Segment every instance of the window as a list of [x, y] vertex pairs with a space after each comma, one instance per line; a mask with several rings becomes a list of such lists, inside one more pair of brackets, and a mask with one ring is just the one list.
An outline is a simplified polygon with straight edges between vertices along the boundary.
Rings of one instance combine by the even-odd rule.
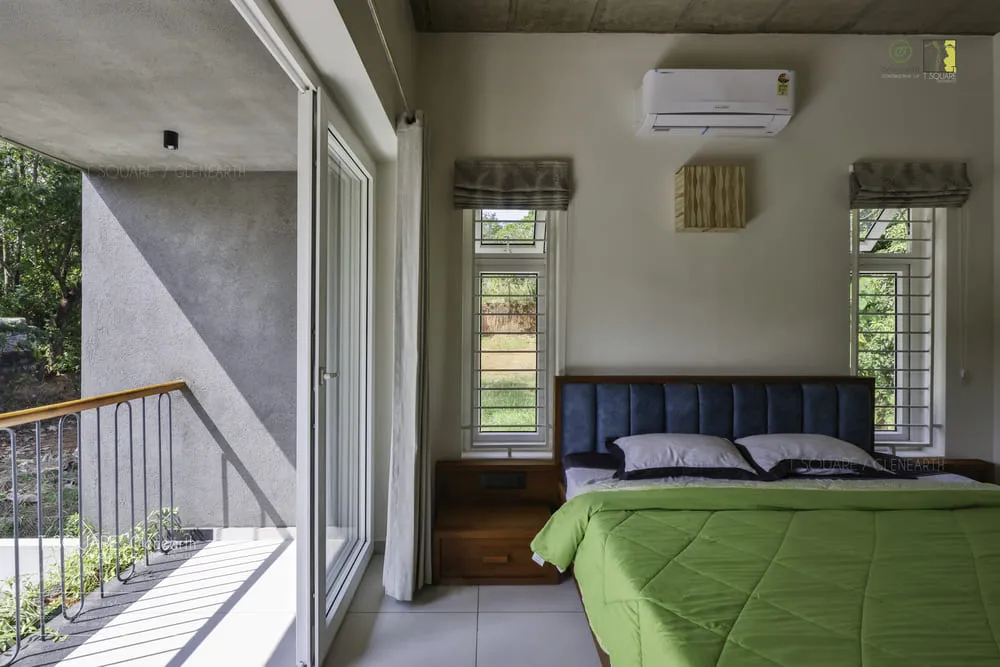
[[936, 211], [932, 209], [855, 209], [851, 215], [853, 266], [851, 295], [852, 311], [852, 366], [856, 374], [874, 378], [876, 387], [875, 412], [876, 444], [894, 447], [925, 447], [933, 444], [934, 379], [935, 223]]
[[479, 209], [467, 212], [465, 243], [465, 339], [464, 370], [466, 407], [466, 448], [507, 450], [508, 455], [513, 449], [536, 450], [548, 448], [550, 389], [554, 368], [554, 281], [552, 240], [556, 213], [547, 211]]

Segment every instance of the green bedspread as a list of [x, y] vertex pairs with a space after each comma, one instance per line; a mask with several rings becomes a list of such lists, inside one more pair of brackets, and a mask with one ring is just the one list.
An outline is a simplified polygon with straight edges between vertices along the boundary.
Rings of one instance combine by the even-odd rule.
[[925, 488], [856, 488], [857, 482], [827, 483], [823, 489], [701, 486], [584, 493], [558, 510], [531, 544], [535, 553], [563, 570], [573, 565], [592, 628], [616, 667], [852, 667], [959, 667], [1000, 666], [1000, 491], [984, 485], [929, 485]]

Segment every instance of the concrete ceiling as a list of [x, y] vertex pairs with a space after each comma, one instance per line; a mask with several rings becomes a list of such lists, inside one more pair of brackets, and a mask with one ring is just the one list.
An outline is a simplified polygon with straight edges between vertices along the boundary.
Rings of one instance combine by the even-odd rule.
[[[174, 169], [221, 167], [251, 170], [295, 170], [297, 94], [293, 85], [228, 0], [34, 0], [0, 2], [0, 135], [84, 167], [130, 169]], [[170, 128], [180, 132], [180, 151], [173, 152], [162, 149], [162, 131]]]
[[659, 33], [845, 33], [868, 34], [992, 34], [1000, 32], [1000, 0], [410, 0], [417, 30], [428, 32], [632, 32]]

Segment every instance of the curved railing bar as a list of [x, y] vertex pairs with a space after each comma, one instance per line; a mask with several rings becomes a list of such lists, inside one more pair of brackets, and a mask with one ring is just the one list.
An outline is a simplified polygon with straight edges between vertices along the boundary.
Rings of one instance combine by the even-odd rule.
[[119, 458], [120, 442], [119, 431], [121, 410], [123, 406], [127, 408], [129, 431], [130, 469], [130, 481], [132, 492], [131, 496], [132, 502], [130, 517], [133, 522], [128, 528], [128, 533], [134, 547], [134, 537], [131, 532], [134, 527], [134, 471], [131, 471], [132, 459], [131, 453], [132, 449], [132, 407], [130, 403], [123, 401], [116, 404], [115, 408], [114, 443], [115, 441], [114, 458], [115, 473], [114, 478], [114, 498], [115, 502], [114, 513], [115, 538], [114, 542], [115, 548], [115, 576], [121, 582], [127, 581], [135, 572], [134, 558], [128, 570], [128, 576], [123, 576], [120, 560], [121, 541], [120, 536], [120, 473]]
[[147, 567], [149, 564], [149, 552], [150, 552], [148, 519], [149, 515], [148, 506], [148, 487], [147, 438], [146, 401], [145, 395], [141, 399], [142, 436], [143, 506], [143, 533], [142, 537], [144, 549], [144, 559]]
[[158, 484], [158, 509], [157, 513], [158, 527], [158, 548], [162, 553], [165, 543], [163, 529], [163, 506], [163, 443], [162, 420], [162, 401], [158, 399], [157, 406], [157, 436], [158, 449], [157, 458], [158, 474], [157, 478]]
[[[159, 535], [161, 552], [166, 553], [170, 550], [167, 545], [173, 541], [174, 517], [173, 453], [172, 424], [172, 396], [165, 392], [159, 395], [157, 401], [160, 472], [160, 491], [159, 522], [160, 528]], [[163, 403], [165, 398], [166, 400], [168, 456], [168, 481], [169, 505], [167, 509], [167, 516], [169, 523], [166, 542], [163, 537], [163, 524], [164, 518], [163, 489], [162, 449], [163, 429], [162, 425], [163, 415]]]
[[102, 478], [102, 441], [101, 412], [99, 407], [95, 409], [96, 423], [96, 446], [97, 484], [97, 513], [98, 533], [97, 537], [98, 551], [98, 574], [100, 597], [104, 598], [105, 594], [104, 585], [105, 580], [103, 555], [104, 551], [103, 546], [103, 495], [100, 482]]
[[[38, 558], [39, 615], [39, 637], [44, 639], [46, 634], [45, 621], [46, 612], [45, 607], [44, 555], [43, 537], [44, 533], [42, 482], [41, 453], [41, 420], [35, 422], [36, 488], [36, 503]], [[14, 547], [17, 548], [17, 542]]]
[[20, 607], [20, 563], [18, 543], [19, 537], [19, 529], [17, 513], [19, 502], [19, 493], [18, 489], [16, 449], [17, 438], [13, 428], [4, 428], [10, 439], [11, 463], [12, 495], [14, 517], [13, 521], [14, 550], [14, 575], [15, 615], [15, 635], [14, 652], [9, 659], [2, 667], [6, 667], [16, 661], [22, 646], [21, 636], [22, 630]]
[[70, 621], [75, 620], [83, 610], [85, 596], [83, 592], [84, 582], [84, 562], [85, 538], [82, 524], [84, 515], [83, 506], [83, 494], [78, 480], [78, 522], [79, 544], [78, 551], [80, 583], [80, 593], [79, 606], [76, 613], [71, 616], [68, 612], [68, 602], [66, 596], [65, 571], [64, 526], [63, 482], [64, 462], [64, 431], [65, 423], [68, 418], [73, 418], [76, 424], [76, 435], [77, 479], [82, 481], [83, 477], [81, 446], [82, 440], [81, 433], [82, 427], [79, 413], [69, 415], [65, 415], [60, 418], [58, 424], [58, 463], [59, 467], [58, 478], [58, 499], [59, 503], [58, 510], [60, 553], [60, 564], [62, 611], [63, 617]]

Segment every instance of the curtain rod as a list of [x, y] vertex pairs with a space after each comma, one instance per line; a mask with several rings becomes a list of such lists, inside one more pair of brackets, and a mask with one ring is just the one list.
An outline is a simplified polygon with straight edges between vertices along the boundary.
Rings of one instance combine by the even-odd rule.
[[406, 121], [412, 124], [415, 120], [415, 115], [412, 108], [409, 104], [393, 57], [382, 27], [377, 11], [374, 0], [368, 0], [368, 5], [390, 67], [398, 89], [403, 102]]

